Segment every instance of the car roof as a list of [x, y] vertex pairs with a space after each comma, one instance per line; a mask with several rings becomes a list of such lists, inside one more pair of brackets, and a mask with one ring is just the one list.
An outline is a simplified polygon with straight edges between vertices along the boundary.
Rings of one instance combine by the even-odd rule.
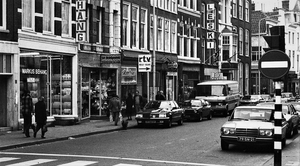
[[241, 106], [235, 107], [240, 109], [245, 108], [253, 108], [266, 109], [270, 109], [270, 107], [264, 106], [259, 106], [255, 105], [257, 106]]

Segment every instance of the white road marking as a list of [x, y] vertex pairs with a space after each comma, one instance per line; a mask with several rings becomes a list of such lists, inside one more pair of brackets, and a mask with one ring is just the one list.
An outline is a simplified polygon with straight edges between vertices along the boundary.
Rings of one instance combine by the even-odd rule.
[[55, 161], [57, 159], [35, 159], [37, 160], [32, 160], [18, 163], [14, 164], [6, 165], [7, 166], [31, 166], [44, 163]]
[[120, 164], [114, 165], [112, 166], [143, 166], [141, 165], [129, 164], [125, 164], [121, 163]]
[[0, 157], [0, 162], [5, 162], [15, 160], [20, 158], [7, 157], [2, 157], [1, 159]]
[[[159, 163], [172, 164], [190, 165], [201, 166], [224, 166], [226, 165], [210, 164], [201, 163], [183, 162], [174, 161], [160, 160], [143, 159], [131, 158], [116, 157], [102, 156], [98, 156], [80, 155], [76, 155], [58, 154], [53, 154], [35, 153], [29, 153], [11, 152], [0, 152], [0, 154], [13, 155], [25, 155], [42, 156], [61, 157], [67, 157], [86, 158], [90, 158], [103, 159], [122, 160], [132, 161], [147, 162]], [[23, 164], [22, 166], [24, 166]]]
[[92, 161], [82, 161], [78, 160], [80, 161], [76, 161], [64, 164], [58, 165], [59, 166], [84, 166], [94, 164], [98, 162]]

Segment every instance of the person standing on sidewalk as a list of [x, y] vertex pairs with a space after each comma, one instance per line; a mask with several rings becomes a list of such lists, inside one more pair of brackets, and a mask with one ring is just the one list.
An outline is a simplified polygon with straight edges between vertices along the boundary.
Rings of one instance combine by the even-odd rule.
[[32, 126], [32, 118], [33, 108], [33, 104], [32, 99], [28, 90], [26, 90], [25, 89], [24, 94], [21, 99], [22, 107], [22, 113], [24, 121], [24, 132], [26, 137], [30, 137], [30, 134], [29, 131], [31, 127], [35, 133], [35, 129], [33, 124]]
[[36, 129], [34, 133], [34, 137], [35, 139], [37, 133], [41, 128], [41, 138], [43, 138], [44, 139], [45, 137], [46, 127], [47, 118], [46, 105], [44, 102], [44, 97], [42, 96], [40, 97], [39, 97], [38, 101], [35, 105], [35, 119], [37, 124]]
[[139, 112], [143, 105], [143, 101], [144, 101], [142, 96], [140, 95], [138, 90], [136, 90], [136, 93], [134, 97], [134, 105], [135, 115], [138, 111]]
[[121, 108], [121, 101], [119, 97], [115, 94], [114, 94], [111, 99], [110, 98], [108, 109], [109, 107], [110, 113], [111, 113], [113, 117], [114, 123], [117, 127], [119, 119]]
[[132, 120], [132, 115], [134, 102], [133, 97], [131, 93], [128, 93], [128, 95], [126, 99], [126, 113], [128, 117], [128, 120]]

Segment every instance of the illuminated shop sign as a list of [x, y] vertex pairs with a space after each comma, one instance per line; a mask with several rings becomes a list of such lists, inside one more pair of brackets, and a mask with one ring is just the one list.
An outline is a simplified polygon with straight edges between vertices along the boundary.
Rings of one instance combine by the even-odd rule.
[[76, 3], [76, 40], [77, 42], [81, 42], [86, 41], [86, 0], [77, 0]]
[[[215, 30], [215, 17], [216, 19], [215, 5], [213, 4], [208, 4], [207, 7], [207, 29], [213, 31]], [[207, 32], [207, 49], [214, 49], [215, 47], [215, 41], [214, 43], [215, 36], [214, 32]]]
[[27, 74], [42, 75], [47, 75], [47, 70], [37, 69], [21, 69], [21, 73], [23, 74]]
[[122, 67], [121, 74], [121, 84], [123, 84], [124, 86], [124, 84], [128, 85], [129, 84], [133, 84], [133, 85], [137, 84], [137, 68], [135, 67]]

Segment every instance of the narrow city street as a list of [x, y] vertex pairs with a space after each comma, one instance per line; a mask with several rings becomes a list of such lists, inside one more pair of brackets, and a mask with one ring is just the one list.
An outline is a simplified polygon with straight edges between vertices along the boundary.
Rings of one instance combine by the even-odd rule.
[[[41, 165], [58, 165], [62, 164], [81, 165], [128, 166], [133, 166], [138, 165], [142, 166], [173, 165], [187, 165], [214, 166], [218, 165], [239, 166], [254, 166], [252, 165], [262, 166], [269, 161], [273, 159], [273, 150], [268, 147], [258, 147], [260, 146], [247, 147], [231, 146], [229, 151], [222, 151], [220, 147], [220, 140], [219, 135], [220, 126], [228, 119], [224, 117], [215, 117], [211, 120], [205, 120], [201, 122], [186, 122], [181, 126], [175, 125], [171, 128], [148, 126], [115, 132], [90, 136], [63, 141], [3, 151], [0, 156], [7, 158], [6, 164], [26, 165], [25, 160], [29, 166], [28, 161], [41, 163]], [[293, 139], [287, 139], [287, 147], [292, 144]], [[131, 123], [135, 123], [133, 120]]]

